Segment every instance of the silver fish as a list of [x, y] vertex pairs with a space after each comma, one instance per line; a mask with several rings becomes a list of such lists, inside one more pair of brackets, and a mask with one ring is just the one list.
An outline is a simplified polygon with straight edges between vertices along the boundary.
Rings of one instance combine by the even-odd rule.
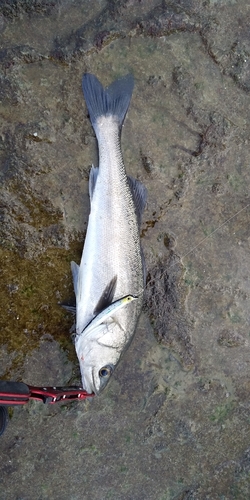
[[111, 304], [94, 317], [91, 321], [84, 329], [81, 335], [87, 335], [94, 329], [99, 325], [108, 321], [108, 319], [110, 323], [114, 321], [113, 317], [115, 312], [128, 304], [132, 301], [137, 299], [138, 298], [131, 295], [128, 295], [118, 300], [117, 300]]
[[[139, 233], [141, 217], [146, 203], [147, 191], [141, 182], [126, 175], [120, 144], [121, 128], [131, 99], [134, 82], [131, 74], [115, 81], [106, 90], [94, 75], [86, 74], [83, 77], [83, 91], [91, 122], [97, 138], [99, 153], [99, 167], [91, 167], [89, 182], [89, 192], [91, 206], [86, 236], [80, 266], [73, 262], [71, 263], [76, 301], [76, 331], [75, 346], [80, 365], [83, 387], [90, 393], [99, 393], [106, 385], [122, 354], [132, 339], [142, 307], [145, 276]], [[115, 301], [127, 295], [132, 295], [139, 298], [112, 313], [112, 323], [108, 317], [85, 335], [84, 330], [93, 318]]]

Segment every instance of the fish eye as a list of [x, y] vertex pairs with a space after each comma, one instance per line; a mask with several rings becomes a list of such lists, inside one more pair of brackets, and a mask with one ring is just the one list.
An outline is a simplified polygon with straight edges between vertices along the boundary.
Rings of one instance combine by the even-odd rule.
[[113, 369], [110, 365], [106, 365], [108, 366], [102, 367], [99, 371], [99, 375], [101, 378], [106, 377], [111, 375], [113, 371]]

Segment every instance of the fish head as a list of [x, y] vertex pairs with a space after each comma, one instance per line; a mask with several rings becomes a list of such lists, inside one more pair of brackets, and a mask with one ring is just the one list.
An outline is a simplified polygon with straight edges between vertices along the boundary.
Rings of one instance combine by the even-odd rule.
[[108, 324], [104, 323], [99, 325], [91, 331], [89, 335], [85, 335], [83, 334], [76, 337], [75, 346], [80, 366], [82, 379], [82, 387], [89, 393], [93, 393], [98, 394], [105, 388], [111, 377], [117, 364], [118, 364], [121, 354], [124, 348], [125, 340], [122, 329], [115, 323], [113, 322]]

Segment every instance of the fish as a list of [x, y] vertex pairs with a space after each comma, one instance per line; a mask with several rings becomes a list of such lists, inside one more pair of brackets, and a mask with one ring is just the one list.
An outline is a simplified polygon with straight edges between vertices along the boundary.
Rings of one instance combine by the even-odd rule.
[[111, 304], [105, 309], [92, 319], [90, 323], [86, 326], [81, 334], [81, 335], [84, 334], [85, 336], [91, 332], [97, 326], [102, 323], [107, 322], [107, 320], [113, 321], [112, 317], [115, 312], [119, 309], [123, 307], [132, 301], [137, 299], [138, 298], [131, 295], [128, 295], [118, 300], [117, 300]]
[[[72, 261], [71, 266], [76, 303], [75, 348], [81, 371], [82, 385], [88, 393], [99, 394], [106, 386], [123, 354], [132, 340], [142, 308], [145, 283], [145, 264], [140, 239], [140, 225], [147, 198], [147, 191], [142, 182], [126, 174], [121, 148], [121, 130], [131, 99], [135, 80], [131, 74], [123, 76], [104, 88], [96, 76], [90, 73], [84, 73], [82, 81], [83, 92], [90, 120], [97, 139], [99, 155], [98, 167], [92, 166], [89, 177], [90, 212], [80, 265]], [[137, 297], [137, 300], [128, 301], [118, 308], [116, 302], [130, 296]], [[108, 311], [109, 306], [113, 307], [112, 316]], [[103, 311], [103, 317], [98, 318]]]

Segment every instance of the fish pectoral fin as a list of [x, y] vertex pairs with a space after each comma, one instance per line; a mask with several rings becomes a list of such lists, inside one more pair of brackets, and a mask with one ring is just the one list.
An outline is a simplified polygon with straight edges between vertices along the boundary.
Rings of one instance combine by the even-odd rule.
[[71, 261], [71, 268], [73, 280], [73, 284], [74, 288], [75, 296], [77, 296], [77, 287], [78, 283], [79, 267], [74, 261]]
[[134, 203], [139, 227], [141, 224], [142, 215], [146, 204], [147, 198], [147, 190], [145, 186], [138, 180], [130, 176], [128, 176], [128, 181], [133, 198]]
[[90, 200], [92, 200], [94, 191], [97, 178], [99, 170], [99, 168], [98, 167], [94, 167], [94, 165], [92, 165], [89, 176], [89, 192]]
[[121, 324], [115, 316], [110, 316], [110, 318], [109, 318], [104, 322], [107, 323], [109, 326], [112, 322], [113, 323], [119, 327], [122, 331], [125, 331]]
[[111, 329], [101, 337], [97, 340], [98, 344], [102, 346], [108, 347], [114, 349], [121, 349], [121, 348], [124, 344], [124, 336], [123, 334], [118, 337], [117, 335], [117, 331], [114, 335], [114, 333]]
[[97, 315], [105, 309], [111, 304], [112, 304], [115, 292], [117, 281], [117, 275], [111, 279], [111, 280], [104, 290], [97, 304], [93, 313], [95, 316]]

